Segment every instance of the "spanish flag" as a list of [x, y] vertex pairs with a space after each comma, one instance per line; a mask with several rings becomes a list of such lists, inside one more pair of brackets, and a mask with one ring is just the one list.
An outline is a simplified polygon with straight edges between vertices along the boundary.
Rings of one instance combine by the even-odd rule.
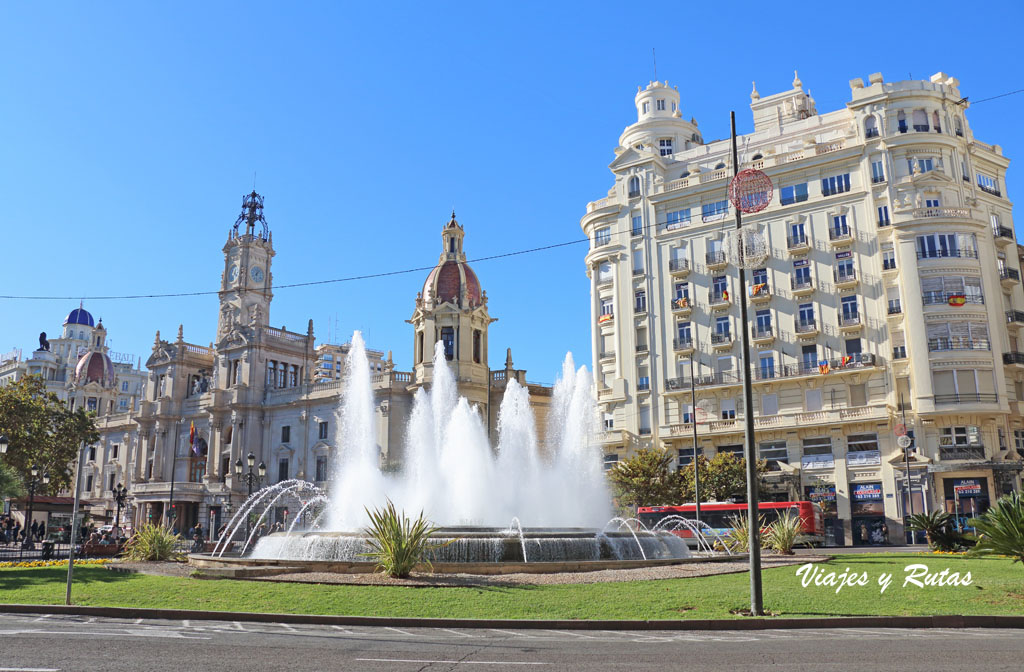
[[828, 359], [824, 360], [819, 360], [819, 370], [820, 374], [828, 374], [830, 371], [830, 365]]
[[966, 296], [962, 294], [955, 294], [949, 296], [948, 301], [948, 305], [957, 307], [965, 305], [966, 301]]
[[196, 432], [195, 431], [194, 422], [190, 422], [190, 431], [189, 436], [190, 446], [193, 451], [198, 455], [198, 448], [195, 439]]
[[613, 314], [609, 313], [605, 314], [603, 314], [599, 316], [599, 318], [598, 322], [600, 323], [604, 323], [612, 320], [613, 318]]
[[724, 301], [728, 301], [729, 299], [729, 294], [728, 290], [723, 290], [722, 293], [722, 297]]
[[852, 356], [848, 355], [843, 357], [842, 356], [840, 366], [841, 364], [841, 368], [845, 368], [846, 366], [852, 362], [853, 358]]

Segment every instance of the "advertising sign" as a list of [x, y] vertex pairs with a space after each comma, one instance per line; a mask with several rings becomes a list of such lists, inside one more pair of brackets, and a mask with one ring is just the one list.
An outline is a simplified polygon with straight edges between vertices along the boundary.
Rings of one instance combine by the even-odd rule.
[[835, 254], [835, 259], [839, 260], [843, 259], [852, 258], [852, 251], [845, 251], [841, 252]]
[[961, 497], [967, 497], [980, 496], [982, 493], [982, 488], [980, 482], [976, 479], [954, 479], [954, 483], [953, 488], [957, 495]]
[[805, 259], [795, 260], [793, 263], [794, 268], [797, 268], [809, 266], [809, 260]]
[[851, 494], [854, 501], [867, 501], [882, 500], [882, 490], [879, 483], [862, 483], [853, 485]]

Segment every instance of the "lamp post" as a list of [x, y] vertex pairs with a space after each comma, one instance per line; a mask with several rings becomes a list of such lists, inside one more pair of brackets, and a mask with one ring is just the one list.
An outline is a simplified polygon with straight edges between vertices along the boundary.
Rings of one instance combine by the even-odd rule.
[[[248, 498], [251, 498], [254, 485], [262, 480], [266, 473], [266, 465], [262, 460], [257, 468], [257, 473], [252, 472], [257, 457], [251, 452], [247, 455], [246, 462], [248, 467], [247, 471], [243, 472], [243, 464], [241, 458], [237, 459], [234, 466], [236, 476], [244, 479], [247, 484], [248, 494]], [[246, 539], [251, 535], [251, 521], [247, 512], [246, 517], [247, 528]]]
[[120, 483], [118, 483], [113, 492], [113, 498], [116, 504], [116, 511], [115, 528], [120, 532], [120, 518], [121, 510], [125, 505], [128, 493], [128, 489]]
[[50, 477], [48, 472], [43, 473], [41, 479], [39, 478], [40, 467], [34, 464], [30, 469], [31, 479], [29, 483], [29, 500], [26, 520], [24, 525], [25, 539], [22, 549], [31, 549], [34, 545], [31, 528], [35, 491], [40, 482], [44, 485], [49, 483]]
[[4, 435], [0, 434], [0, 455], [6, 454], [9, 444], [8, 438]]

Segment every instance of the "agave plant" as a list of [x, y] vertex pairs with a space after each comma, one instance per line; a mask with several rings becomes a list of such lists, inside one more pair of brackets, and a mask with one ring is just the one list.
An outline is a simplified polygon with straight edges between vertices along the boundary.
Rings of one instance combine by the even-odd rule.
[[796, 544], [803, 530], [803, 519], [798, 515], [790, 511], [786, 511], [775, 521], [769, 525], [764, 534], [762, 545], [779, 553], [789, 555], [793, 554], [793, 548]]
[[971, 522], [979, 534], [977, 543], [970, 553], [978, 555], [997, 554], [1012, 557], [1015, 562], [1024, 562], [1024, 499], [1018, 491], [1000, 498], [986, 513]]
[[371, 551], [363, 555], [376, 561], [378, 570], [396, 578], [406, 578], [417, 564], [423, 562], [429, 569], [431, 565], [428, 557], [430, 551], [447, 545], [433, 541], [432, 537], [438, 528], [425, 518], [422, 511], [416, 520], [412, 520], [397, 510], [389, 498], [385, 506], [374, 510], [366, 509], [371, 522], [365, 531]]
[[127, 559], [138, 561], [164, 561], [173, 559], [177, 556], [174, 550], [175, 545], [180, 539], [180, 535], [175, 534], [170, 530], [160, 525], [146, 524], [133, 535], [126, 544], [124, 554]]
[[[729, 531], [724, 540], [726, 544], [734, 553], [745, 553], [749, 552], [749, 535], [750, 529], [748, 516], [744, 514], [737, 514], [729, 517]], [[758, 520], [759, 530], [764, 528], [764, 517], [759, 515]], [[765, 542], [762, 536], [762, 545]]]
[[958, 532], [954, 528], [954, 520], [952, 515], [939, 510], [934, 510], [927, 513], [916, 514], [908, 517], [908, 528], [913, 531], [924, 531], [929, 546], [932, 550], [947, 551], [954, 551], [968, 545], [968, 541]]

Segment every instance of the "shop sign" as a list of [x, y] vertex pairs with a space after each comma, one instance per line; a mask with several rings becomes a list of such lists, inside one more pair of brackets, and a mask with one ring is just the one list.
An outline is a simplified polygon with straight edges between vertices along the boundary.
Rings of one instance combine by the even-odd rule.
[[834, 457], [830, 454], [826, 454], [824, 455], [806, 455], [802, 457], [802, 469], [833, 469], [835, 466]]
[[825, 485], [823, 486], [813, 486], [808, 491], [808, 496], [811, 502], [836, 502], [836, 489], [835, 485]]
[[839, 260], [844, 259], [851, 258], [853, 253], [849, 251], [840, 252], [835, 254], [835, 259]]
[[879, 483], [863, 483], [861, 484], [855, 484], [852, 489], [852, 499], [856, 501], [873, 501], [882, 499], [882, 490]]
[[961, 497], [968, 496], [980, 496], [982, 493], [982, 488], [980, 482], [976, 479], [954, 479], [953, 489], [956, 494]]
[[793, 267], [796, 268], [805, 267], [809, 266], [809, 260], [805, 259], [795, 260], [793, 263]]
[[881, 461], [881, 455], [879, 450], [871, 450], [869, 451], [854, 451], [848, 452], [846, 458], [848, 466], [863, 466], [880, 465]]

